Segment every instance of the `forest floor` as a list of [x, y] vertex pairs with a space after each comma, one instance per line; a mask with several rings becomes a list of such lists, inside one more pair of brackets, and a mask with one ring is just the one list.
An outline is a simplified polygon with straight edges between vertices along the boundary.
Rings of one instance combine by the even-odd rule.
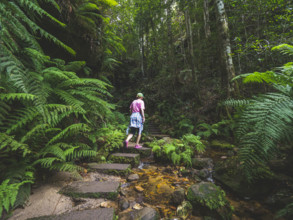
[[[172, 195], [175, 189], [179, 187], [187, 190], [191, 185], [198, 182], [189, 176], [182, 176], [180, 172], [181, 167], [177, 166], [171, 166], [167, 164], [159, 164], [151, 157], [142, 159], [138, 168], [132, 168], [132, 174], [137, 174], [139, 178], [131, 181], [125, 177], [109, 175], [97, 172], [92, 172], [84, 173], [83, 182], [102, 181], [120, 182], [120, 193], [115, 201], [102, 198], [82, 198], [78, 199], [68, 197], [58, 193], [64, 186], [68, 185], [77, 180], [68, 173], [60, 172], [52, 176], [44, 182], [39, 183], [33, 189], [30, 197], [24, 208], [19, 208], [15, 210], [10, 220], [23, 220], [40, 216], [57, 215], [83, 210], [105, 208], [114, 208], [116, 215], [121, 219], [130, 219], [129, 216], [145, 207], [150, 207], [158, 211], [161, 219], [182, 219], [176, 216], [176, 205], [172, 204]], [[233, 220], [241, 219], [248, 220], [258, 219], [262, 220], [273, 219], [273, 213], [259, 202], [255, 200], [239, 198], [229, 191], [226, 191], [227, 197], [230, 203], [234, 208]], [[225, 155], [212, 152], [208, 152], [205, 156], [209, 156], [213, 155], [213, 160], [222, 160], [227, 159]], [[189, 214], [186, 219], [195, 220], [200, 220], [205, 218], [202, 216], [196, 216]], [[207, 181], [214, 182], [213, 178], [207, 174]]]

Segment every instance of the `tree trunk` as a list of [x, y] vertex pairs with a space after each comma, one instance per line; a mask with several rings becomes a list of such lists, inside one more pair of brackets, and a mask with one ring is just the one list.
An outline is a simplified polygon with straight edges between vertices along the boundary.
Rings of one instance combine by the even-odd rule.
[[204, 24], [205, 34], [206, 38], [209, 38], [211, 34], [210, 26], [209, 24], [210, 20], [209, 15], [209, 0], [204, 0], [204, 14], [203, 12], [204, 20]]
[[[173, 42], [172, 24], [172, 20], [171, 22], [172, 16], [171, 8], [173, 1], [174, 0], [169, 0], [165, 3], [168, 4], [167, 9], [167, 20], [166, 18], [167, 23], [167, 27], [168, 43], [168, 52], [169, 68], [170, 72], [174, 75], [176, 74], [176, 65], [175, 54], [175, 50]], [[175, 78], [174, 76], [173, 78]]]
[[145, 49], [144, 42], [144, 34], [142, 24], [140, 26], [140, 42], [141, 46], [140, 44], [141, 61], [141, 69], [142, 77], [146, 76], [145, 75], [145, 67], [144, 62], [145, 58], [144, 53]]
[[226, 14], [223, 0], [216, 0], [216, 5], [218, 16], [218, 21], [220, 25], [219, 27], [220, 29], [220, 34], [222, 46], [222, 58], [224, 63], [225, 69], [225, 74], [222, 74], [223, 79], [222, 80], [224, 83], [223, 87], [225, 88], [227, 95], [227, 97], [230, 97], [232, 92], [237, 92], [236, 84], [235, 83], [231, 83], [231, 79], [235, 77], [235, 71], [232, 56], [229, 32], [228, 21], [227, 16]]
[[197, 78], [195, 66], [194, 53], [193, 39], [193, 35], [192, 31], [191, 22], [188, 9], [186, 9], [185, 12], [186, 28], [188, 43], [189, 54], [190, 56], [189, 61], [190, 67], [192, 71], [193, 80], [197, 87]]
[[194, 89], [195, 95], [197, 98], [199, 103], [201, 101], [199, 91], [198, 80], [197, 73], [195, 65], [194, 47], [193, 42], [193, 35], [192, 31], [191, 20], [189, 14], [188, 7], [185, 11], [186, 30], [187, 41], [188, 43], [189, 56], [190, 56], [188, 60], [189, 62], [190, 67], [192, 71], [192, 80], [194, 84]]

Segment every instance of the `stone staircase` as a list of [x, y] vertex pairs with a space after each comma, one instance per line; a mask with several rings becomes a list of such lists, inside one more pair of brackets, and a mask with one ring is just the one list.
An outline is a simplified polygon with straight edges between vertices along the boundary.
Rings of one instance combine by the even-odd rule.
[[[124, 152], [119, 152], [111, 154], [108, 159], [111, 163], [100, 164], [96, 163], [88, 163], [88, 172], [95, 172], [126, 177], [131, 173], [131, 169], [139, 166], [141, 158], [145, 158], [150, 156], [152, 152], [151, 148], [143, 147], [139, 149], [134, 148], [136, 144], [130, 142], [128, 148], [121, 150]], [[119, 194], [120, 188], [120, 182], [116, 181], [75, 181], [61, 189], [59, 192], [60, 193], [73, 199], [84, 198], [104, 198], [109, 200], [116, 201]], [[34, 218], [34, 220], [38, 219], [47, 220], [54, 219], [61, 220], [66, 219], [75, 220], [112, 220], [116, 219], [115, 212], [114, 208], [97, 208], [90, 210], [74, 211], [64, 214], [59, 215], [45, 216]], [[165, 137], [168, 135], [162, 135], [158, 129], [153, 125], [151, 125], [150, 130], [150, 135], [154, 137]]]
[[151, 137], [160, 138], [169, 137], [169, 135], [163, 134], [162, 133], [159, 129], [157, 125], [151, 122], [148, 123], [148, 128], [147, 128], [149, 136]]

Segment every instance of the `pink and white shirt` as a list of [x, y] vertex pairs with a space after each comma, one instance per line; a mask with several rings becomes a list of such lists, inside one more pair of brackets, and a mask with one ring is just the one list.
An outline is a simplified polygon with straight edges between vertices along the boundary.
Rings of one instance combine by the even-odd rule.
[[140, 112], [141, 108], [143, 110], [145, 110], [145, 106], [144, 101], [140, 99], [137, 99], [133, 101], [130, 106], [130, 110], [133, 112], [131, 113]]

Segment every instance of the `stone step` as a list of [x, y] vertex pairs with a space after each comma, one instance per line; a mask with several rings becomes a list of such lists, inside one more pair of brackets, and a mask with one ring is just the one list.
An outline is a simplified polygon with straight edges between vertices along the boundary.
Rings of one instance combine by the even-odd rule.
[[76, 181], [71, 183], [71, 184], [64, 187], [60, 190], [60, 193], [70, 197], [78, 198], [82, 197], [83, 198], [105, 198], [109, 199], [114, 200], [117, 198], [120, 184], [119, 182], [107, 181], [102, 182], [94, 181], [88, 182], [80, 181]]
[[140, 162], [140, 156], [139, 154], [131, 153], [113, 153], [115, 154], [111, 154], [107, 159], [117, 163], [127, 163], [131, 164], [132, 167], [138, 167]]
[[130, 142], [128, 145], [128, 148], [124, 148], [123, 151], [129, 153], [136, 153], [140, 154], [141, 159], [142, 158], [145, 158], [150, 156], [152, 152], [152, 149], [147, 147], [143, 147], [138, 149], [135, 148], [135, 143]]
[[122, 164], [118, 163], [104, 164], [93, 163], [89, 163], [88, 166], [90, 170], [97, 171], [103, 173], [122, 176], [127, 176], [131, 171], [131, 164]]
[[34, 218], [30, 218], [29, 220], [111, 220], [115, 219], [114, 209], [112, 208], [99, 208], [91, 210], [74, 211], [64, 214], [59, 215], [43, 216], [38, 217]]
[[152, 130], [148, 132], [150, 133], [148, 134], [162, 134], [162, 132], [160, 131], [156, 131]]
[[150, 136], [158, 138], [171, 137], [169, 135], [163, 134], [153, 134], [155, 135], [150, 134]]

